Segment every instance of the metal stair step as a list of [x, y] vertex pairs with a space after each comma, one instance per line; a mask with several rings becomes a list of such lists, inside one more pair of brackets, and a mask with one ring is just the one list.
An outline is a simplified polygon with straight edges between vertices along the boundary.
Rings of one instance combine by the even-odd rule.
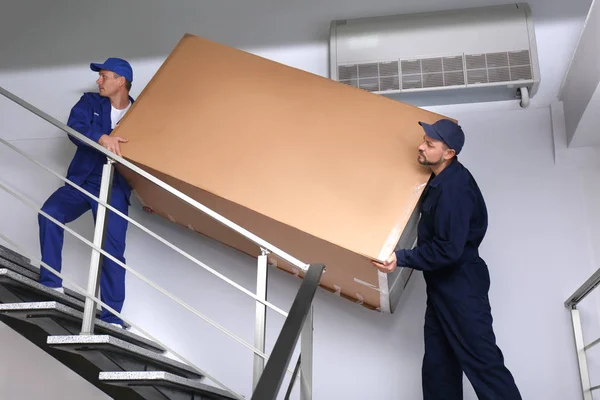
[[138, 371], [134, 372], [101, 372], [99, 378], [101, 382], [117, 386], [128, 387], [134, 390], [147, 400], [229, 400], [237, 399], [228, 392], [216, 387], [205, 384], [197, 380], [183, 378], [163, 371]]
[[104, 371], [165, 371], [188, 378], [202, 378], [201, 374], [188, 365], [165, 356], [142, 348], [109, 335], [73, 335], [71, 336], [49, 336], [47, 342], [52, 348], [78, 353], [86, 358]]
[[4, 246], [0, 245], [0, 258], [10, 261], [33, 272], [39, 272], [39, 268], [35, 267], [36, 266], [31, 265], [31, 260], [28, 258]]
[[0, 268], [4, 268], [38, 282], [39, 282], [39, 272], [34, 272], [16, 263], [5, 258], [0, 257]]
[[[0, 268], [5, 268], [24, 276], [37, 282], [39, 282], [40, 274], [40, 269], [37, 267], [31, 264], [29, 259], [1, 245], [0, 246]], [[64, 288], [65, 294], [75, 298], [83, 302], [85, 301], [85, 297], [67, 288]]]
[[[70, 335], [79, 334], [81, 327], [83, 317], [83, 313], [74, 309], [54, 301], [46, 302], [16, 303], [10, 303], [0, 304], [0, 314], [16, 319], [28, 322], [41, 328], [50, 335]], [[126, 342], [134, 344], [148, 350], [160, 353], [165, 351], [163, 347], [156, 343], [150, 340], [100, 320], [96, 319], [94, 332], [98, 334], [109, 334]]]
[[64, 294], [43, 285], [38, 282], [17, 273], [6, 268], [0, 268], [0, 303], [34, 302], [39, 301], [56, 301], [83, 312], [84, 302], [67, 293], [74, 293], [67, 289]]

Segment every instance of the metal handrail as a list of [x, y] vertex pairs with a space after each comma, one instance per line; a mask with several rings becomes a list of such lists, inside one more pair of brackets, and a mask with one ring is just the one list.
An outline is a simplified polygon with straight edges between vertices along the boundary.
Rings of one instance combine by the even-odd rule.
[[56, 275], [69, 284], [69, 287], [79, 294], [88, 298], [99, 304], [131, 326], [139, 331], [148, 338], [164, 348], [164, 349], [177, 357], [183, 362], [201, 374], [207, 377], [227, 391], [241, 400], [245, 400], [243, 396], [237, 393], [215, 378], [182, 356], [177, 352], [139, 326], [135, 324], [105, 303], [100, 299], [92, 295], [68, 278], [41, 260], [36, 257], [34, 257], [13, 241], [1, 232], [0, 233], [0, 238], [2, 239], [12, 246], [23, 255], [36, 262]]
[[77, 139], [102, 153], [106, 156], [133, 171], [198, 210], [204, 213], [253, 242], [257, 245], [267, 250], [305, 272], [308, 270], [309, 265], [301, 261], [228, 219], [202, 204], [168, 184], [118, 155], [107, 150], [97, 143], [29, 103], [0, 86], [0, 94], [17, 104], [26, 109]]
[[[92, 249], [92, 255], [87, 292], [80, 288], [86, 298], [81, 335], [93, 334], [95, 304], [101, 304], [107, 310], [120, 317], [120, 313], [107, 306], [97, 298], [99, 270], [102, 256], [107, 257], [121, 267], [130, 272], [196, 315], [254, 352], [254, 383], [260, 390], [254, 390], [253, 400], [259, 392], [277, 394], [284, 373], [294, 373], [287, 368], [293, 349], [288, 348], [292, 336], [294, 346], [302, 330], [302, 353], [307, 355], [307, 361], [302, 357], [302, 377], [301, 398], [312, 399], [312, 300], [325, 266], [320, 266], [319, 278], [313, 283], [315, 266], [306, 264], [212, 210], [123, 158], [107, 150], [95, 142], [1, 87], [0, 94], [60, 129], [83, 143], [105, 155], [109, 162], [103, 167], [102, 180], [99, 196], [95, 196], [41, 163], [1, 138], [2, 143], [89, 197], [94, 199], [99, 205], [93, 243], [82, 237], [46, 213], [6, 186], [0, 183], [0, 188], [30, 207], [86, 244]], [[114, 169], [114, 161], [119, 163], [191, 206], [236, 232], [260, 247], [262, 255], [258, 257], [258, 287], [256, 295], [206, 265], [113, 207], [109, 204], [110, 200]], [[102, 249], [106, 232], [107, 214], [106, 210], [110, 210], [177, 252], [254, 299], [256, 303], [255, 338], [255, 348], [242, 340], [133, 269]], [[295, 300], [289, 315], [266, 300], [266, 291], [260, 289], [267, 281], [266, 270], [268, 253], [272, 253], [306, 273], [305, 278]], [[287, 317], [272, 355], [275, 359], [270, 362], [264, 351], [265, 347], [264, 326], [266, 314], [266, 306]], [[267, 360], [268, 377], [278, 376], [275, 388], [263, 375], [263, 360]], [[307, 304], [305, 293], [308, 286], [312, 292]], [[301, 297], [300, 306], [304, 311], [298, 315], [298, 301]], [[62, 278], [52, 267], [47, 270]], [[182, 360], [186, 359], [173, 352]], [[307, 280], [310, 272], [311, 279]], [[309, 311], [304, 310], [308, 306]]]
[[[24, 197], [0, 181], [0, 189], [14, 197], [32, 209], [69, 233], [84, 243], [92, 249], [96, 250], [106, 257], [107, 257], [126, 270], [130, 272], [163, 294], [219, 330], [246, 347], [265, 360], [269, 357], [264, 353], [256, 349], [251, 345], [201, 313], [197, 310], [134, 269], [125, 264], [109, 253], [91, 242], [76, 232], [37, 207]], [[289, 373], [294, 373], [290, 369]]]
[[571, 319], [580, 379], [583, 400], [592, 400], [592, 392], [596, 390], [600, 389], [600, 385], [592, 386], [588, 369], [586, 351], [600, 343], [600, 338], [593, 341], [586, 346], [583, 335], [583, 330], [580, 313], [577, 307], [579, 303], [595, 289], [600, 285], [600, 269], [598, 269], [578, 288], [574, 291], [572, 295], [565, 301], [564, 306], [569, 309], [571, 315]]
[[121, 217], [170, 248], [206, 270], [215, 276], [229, 284], [255, 300], [268, 307], [285, 317], [289, 316], [286, 312], [269, 302], [261, 299], [256, 295], [224, 275], [218, 272], [157, 234], [146, 227], [120, 211], [108, 203], [104, 202], [96, 196], [92, 194], [42, 163], [36, 160], [25, 152], [10, 143], [4, 139], [0, 138], [0, 142], [22, 156], [82, 193], [105, 207]]
[[600, 286], [600, 269], [599, 269], [593, 274], [577, 289], [574, 292], [565, 302], [565, 307], [569, 307], [576, 306], [580, 302], [590, 293], [597, 287]]

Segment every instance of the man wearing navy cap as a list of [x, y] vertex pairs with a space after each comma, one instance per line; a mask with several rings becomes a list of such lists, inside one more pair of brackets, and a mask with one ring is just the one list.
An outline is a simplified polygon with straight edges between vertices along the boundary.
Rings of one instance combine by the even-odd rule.
[[[108, 136], [135, 101], [129, 94], [133, 78], [132, 68], [127, 61], [117, 58], [109, 58], [102, 64], [94, 63], [90, 64], [91, 70], [100, 74], [96, 82], [99, 93], [85, 92], [80, 99], [71, 110], [67, 125], [114, 153], [121, 155], [120, 144], [127, 141], [121, 138]], [[92, 194], [98, 197], [99, 193], [103, 166], [107, 161], [107, 157], [103, 154], [69, 135], [69, 139], [78, 147], [67, 171], [67, 178]], [[42, 210], [63, 224], [70, 223], [87, 211], [91, 209], [95, 220], [97, 212], [97, 202], [66, 183], [53, 193], [43, 205]], [[117, 311], [121, 311], [125, 296], [125, 270], [107, 257], [103, 257], [100, 280], [101, 300]], [[57, 271], [61, 271], [64, 230], [40, 214], [38, 217], [42, 260]], [[125, 264], [124, 256], [127, 221], [107, 209], [108, 216], [106, 240], [104, 250]], [[115, 170], [110, 204], [124, 214], [128, 214], [129, 200], [131, 189], [121, 175]], [[40, 283], [64, 293], [61, 279], [42, 267], [40, 271]], [[118, 326], [123, 326], [122, 320], [103, 309], [100, 319]]]
[[418, 147], [419, 155], [417, 161], [431, 169], [432, 177], [423, 195], [421, 206], [421, 219], [419, 223], [417, 247], [409, 250], [398, 250], [383, 264], [373, 262], [382, 272], [391, 273], [398, 265], [422, 271], [427, 285], [427, 306], [424, 329], [425, 351], [422, 368], [423, 400], [445, 399], [458, 400], [463, 398], [462, 376], [464, 371], [480, 399], [520, 400], [521, 396], [510, 371], [505, 367], [503, 355], [496, 343], [488, 294], [490, 279], [486, 263], [479, 256], [478, 249], [487, 230], [487, 209], [478, 185], [471, 174], [457, 159], [465, 141], [465, 136], [460, 126], [451, 120], [443, 119], [431, 125], [420, 122], [425, 134], [423, 143]]

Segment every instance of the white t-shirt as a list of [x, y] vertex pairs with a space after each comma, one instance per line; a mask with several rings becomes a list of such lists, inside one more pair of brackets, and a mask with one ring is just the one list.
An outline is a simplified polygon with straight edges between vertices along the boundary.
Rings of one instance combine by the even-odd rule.
[[119, 122], [123, 116], [129, 109], [131, 105], [131, 101], [128, 106], [125, 109], [121, 110], [117, 109], [113, 106], [111, 104], [111, 129], [114, 129]]

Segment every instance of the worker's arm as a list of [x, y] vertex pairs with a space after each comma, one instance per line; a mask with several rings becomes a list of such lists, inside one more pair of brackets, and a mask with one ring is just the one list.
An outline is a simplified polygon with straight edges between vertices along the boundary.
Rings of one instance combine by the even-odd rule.
[[469, 226], [473, 208], [473, 202], [471, 196], [463, 188], [451, 187], [444, 188], [445, 192], [441, 193], [435, 212], [434, 228], [435, 232], [433, 238], [409, 250], [400, 250], [396, 251], [397, 266], [403, 266], [422, 271], [431, 271], [455, 264], [462, 256], [469, 232]]
[[[71, 110], [67, 123], [67, 125], [95, 142], [98, 142], [103, 133], [92, 124], [93, 114], [93, 109], [91, 104], [84, 94]], [[87, 145], [70, 135], [68, 135], [70, 140], [79, 147]]]
[[[84, 94], [76, 105], [72, 109], [68, 120], [67, 125], [95, 142], [97, 142], [108, 150], [121, 156], [120, 148], [119, 144], [129, 141], [117, 136], [112, 137], [102, 132], [99, 128], [100, 124], [93, 124], [93, 119], [94, 113], [92, 105]], [[69, 135], [70, 140], [77, 146], [88, 146], [79, 140]], [[98, 114], [96, 118], [102, 118]]]

